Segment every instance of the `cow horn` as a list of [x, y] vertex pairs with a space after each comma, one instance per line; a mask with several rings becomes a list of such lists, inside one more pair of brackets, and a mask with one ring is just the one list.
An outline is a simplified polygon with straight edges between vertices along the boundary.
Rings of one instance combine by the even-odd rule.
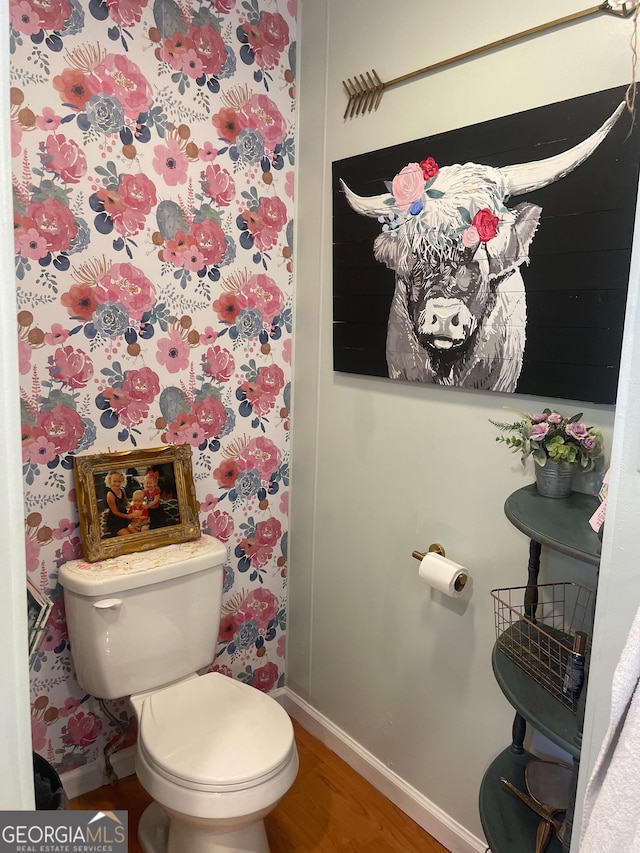
[[341, 185], [345, 193], [348, 202], [353, 209], [359, 214], [373, 218], [377, 218], [380, 216], [387, 215], [395, 209], [394, 205], [387, 202], [394, 201], [393, 195], [387, 193], [370, 197], [363, 197], [356, 194], [351, 191], [341, 178], [340, 181]]
[[546, 186], [564, 177], [584, 162], [595, 150], [605, 138], [625, 108], [623, 101], [598, 130], [585, 140], [572, 148], [560, 154], [538, 161], [503, 167], [499, 170], [504, 174], [509, 194], [513, 196], [533, 191]]

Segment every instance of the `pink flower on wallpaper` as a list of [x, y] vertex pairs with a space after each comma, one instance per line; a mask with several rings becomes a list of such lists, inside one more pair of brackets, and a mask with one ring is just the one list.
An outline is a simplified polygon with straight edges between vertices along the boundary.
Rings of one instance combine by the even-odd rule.
[[210, 219], [206, 219], [201, 222], [193, 222], [190, 233], [198, 249], [202, 255], [204, 264], [209, 265], [214, 265], [219, 263], [226, 249], [226, 242], [223, 229], [214, 221]]
[[173, 374], [185, 369], [189, 366], [190, 360], [190, 348], [178, 331], [171, 330], [166, 337], [158, 341], [157, 348], [157, 359], [158, 363], [166, 368], [169, 373]]
[[200, 343], [203, 345], [209, 345], [215, 342], [218, 337], [218, 333], [210, 326], [206, 326], [203, 331], [200, 335]]
[[160, 381], [157, 373], [147, 366], [139, 369], [132, 369], [127, 372], [123, 384], [123, 393], [131, 400], [135, 400], [149, 404], [153, 402], [160, 392]]
[[57, 455], [56, 445], [43, 435], [39, 435], [26, 447], [27, 457], [23, 460], [29, 462], [34, 465], [45, 465], [55, 459]]
[[236, 0], [214, 0], [214, 5], [216, 9], [220, 12], [224, 14], [228, 13], [234, 8]]
[[272, 557], [273, 553], [272, 547], [258, 543], [254, 538], [245, 538], [240, 541], [239, 546], [243, 551], [253, 568], [263, 568], [268, 564]]
[[270, 518], [266, 520], [258, 522], [255, 533], [255, 540], [260, 546], [273, 547], [276, 545], [282, 534], [282, 528], [280, 522], [274, 518]]
[[243, 23], [242, 28], [247, 36], [249, 44], [256, 58], [258, 65], [265, 70], [271, 70], [278, 64], [281, 54], [289, 42], [289, 29], [286, 22], [279, 13], [273, 13], [263, 12], [257, 26], [252, 23]]
[[29, 0], [29, 4], [38, 17], [40, 22], [41, 29], [48, 30], [58, 30], [62, 29], [65, 22], [71, 14], [71, 6], [68, 0]]
[[154, 152], [155, 156], [152, 162], [154, 170], [160, 175], [168, 186], [174, 186], [185, 183], [187, 179], [187, 174], [188, 160], [178, 141], [172, 138], [167, 138], [166, 144], [154, 146]]
[[258, 388], [265, 393], [276, 394], [284, 387], [285, 382], [283, 369], [276, 364], [272, 364], [259, 369], [258, 373], [257, 382]]
[[187, 37], [192, 43], [197, 56], [201, 60], [204, 73], [215, 75], [219, 74], [226, 60], [226, 49], [221, 35], [210, 25], [188, 27]]
[[90, 98], [99, 91], [99, 85], [97, 81], [93, 81], [86, 73], [76, 68], [65, 68], [61, 74], [54, 77], [52, 82], [54, 87], [60, 94], [63, 103], [70, 105], [78, 111], [83, 110]]
[[246, 223], [247, 230], [253, 235], [256, 245], [261, 251], [269, 251], [277, 242], [279, 233], [286, 224], [288, 220], [286, 205], [276, 196], [261, 198], [257, 209], [249, 208], [243, 210], [241, 214]]
[[276, 646], [276, 653], [278, 657], [285, 658], [286, 656], [286, 635], [281, 635], [278, 639]]
[[282, 349], [282, 357], [284, 362], [291, 365], [292, 347], [291, 338], [287, 338], [284, 342]]
[[246, 301], [247, 306], [255, 308], [259, 311], [266, 323], [271, 323], [275, 317], [281, 313], [283, 306], [283, 300], [282, 293], [273, 279], [264, 273], [260, 273], [251, 277], [248, 282], [242, 289], [242, 294]]
[[205, 439], [205, 431], [194, 414], [189, 414], [183, 412], [168, 426], [166, 434], [166, 442], [172, 444], [188, 444], [196, 448], [203, 443]]
[[242, 130], [245, 125], [244, 119], [234, 109], [227, 107], [223, 107], [220, 111], [212, 116], [211, 120], [220, 138], [232, 144], [235, 143], [238, 133]]
[[69, 248], [73, 239], [76, 235], [78, 229], [71, 210], [54, 197], [50, 197], [41, 202], [32, 202], [27, 205], [23, 225], [27, 227], [35, 227], [40, 236], [44, 237], [48, 251], [55, 252], [63, 251]]
[[27, 228], [26, 230], [16, 231], [14, 237], [14, 244], [16, 253], [20, 253], [23, 258], [28, 258], [34, 260], [38, 260], [46, 256], [48, 252], [47, 240], [46, 237], [42, 236], [36, 228]]
[[223, 542], [227, 542], [234, 531], [234, 521], [232, 516], [228, 513], [216, 509], [214, 512], [209, 514], [206, 521], [206, 526], [208, 533]]
[[251, 591], [243, 601], [238, 611], [238, 615], [245, 621], [251, 619], [255, 620], [260, 629], [267, 628], [268, 624], [275, 616], [279, 607], [279, 600], [273, 593], [266, 589], [260, 587]]
[[235, 362], [232, 353], [218, 345], [209, 347], [206, 354], [203, 358], [203, 373], [214, 378], [219, 382], [227, 382], [233, 374], [235, 369]]
[[241, 470], [235, 460], [231, 459], [224, 459], [213, 472], [213, 476], [216, 481], [223, 488], [230, 489], [235, 483]]
[[63, 742], [67, 745], [86, 747], [94, 743], [101, 732], [103, 727], [102, 720], [93, 713], [79, 712], [69, 719], [63, 731]]
[[203, 175], [202, 186], [204, 192], [215, 200], [218, 205], [223, 206], [228, 206], [235, 196], [236, 189], [233, 178], [229, 172], [221, 167], [217, 163], [207, 167]]
[[28, 343], [21, 338], [18, 339], [19, 374], [25, 375], [31, 371], [31, 359], [32, 351]]
[[98, 81], [100, 91], [117, 99], [123, 108], [126, 116], [129, 120], [136, 121], [140, 114], [148, 110], [152, 101], [152, 91], [149, 83], [138, 66], [122, 54], [107, 54], [102, 64], [94, 69], [94, 74]]
[[277, 666], [274, 662], [269, 662], [263, 666], [258, 668], [254, 671], [252, 680], [251, 682], [252, 686], [263, 692], [268, 692], [277, 684], [279, 676], [279, 671]]
[[41, 409], [36, 419], [36, 426], [47, 439], [52, 442], [58, 454], [65, 454], [75, 449], [84, 432], [84, 428], [81, 418], [75, 410], [63, 405], [58, 405], [49, 410]]
[[130, 317], [140, 320], [145, 312], [150, 311], [155, 303], [156, 295], [155, 287], [152, 283], [139, 268], [130, 263], [113, 263], [108, 272], [100, 278], [95, 293], [99, 303], [111, 301], [121, 304], [127, 311]]
[[157, 202], [156, 188], [154, 183], [142, 172], [136, 173], [124, 173], [120, 178], [118, 189], [118, 193], [125, 205], [146, 215], [156, 206]]
[[40, 752], [45, 749], [47, 742], [47, 725], [43, 720], [35, 719], [32, 715], [31, 722], [31, 738], [33, 751]]
[[205, 162], [214, 160], [216, 157], [218, 152], [211, 142], [206, 141], [203, 145], [202, 148], [200, 148], [198, 153], [199, 159]]
[[18, 157], [22, 150], [21, 142], [22, 140], [22, 129], [17, 121], [12, 120], [10, 124], [11, 136], [11, 157]]
[[112, 21], [120, 27], [130, 27], [141, 20], [143, 10], [147, 5], [147, 0], [104, 0], [109, 11], [109, 15]]
[[24, 1], [10, 4], [10, 17], [11, 25], [14, 30], [27, 36], [33, 35], [39, 32], [41, 28], [39, 15], [35, 12], [30, 3]]
[[202, 430], [204, 438], [211, 438], [220, 434], [223, 430], [227, 419], [227, 415], [224, 406], [220, 400], [213, 396], [210, 396], [193, 404], [192, 413]]
[[285, 178], [285, 192], [288, 197], [293, 200], [295, 196], [295, 175], [293, 171], [288, 171]]
[[289, 494], [288, 490], [280, 493], [279, 508], [284, 517], [288, 517], [289, 509]]
[[65, 346], [57, 349], [53, 356], [49, 356], [49, 369], [51, 377], [54, 381], [62, 382], [72, 388], [84, 388], [93, 376], [93, 364], [89, 356], [79, 349], [75, 350], [72, 346]]
[[69, 519], [63, 517], [55, 529], [52, 530], [52, 537], [57, 540], [63, 540], [72, 535], [77, 527], [77, 524]]
[[59, 117], [51, 107], [44, 107], [41, 115], [36, 117], [36, 125], [39, 130], [46, 131], [55, 131], [60, 125], [62, 120], [60, 116]]
[[181, 55], [181, 64], [180, 68], [185, 75], [186, 76], [192, 79], [196, 79], [200, 77], [204, 74], [204, 64], [194, 48], [190, 48]]
[[274, 442], [263, 436], [259, 436], [250, 440], [246, 447], [242, 450], [239, 460], [243, 462], [245, 468], [253, 468], [258, 471], [263, 479], [268, 480], [271, 476], [278, 469], [281, 459], [281, 454]]
[[39, 566], [39, 561], [40, 549], [38, 543], [29, 537], [25, 537], [25, 556], [27, 571], [32, 573], [38, 570]]
[[69, 332], [58, 323], [53, 323], [49, 332], [45, 334], [45, 343], [49, 346], [55, 346], [64, 343], [69, 336]]
[[83, 283], [77, 283], [72, 285], [68, 292], [62, 294], [60, 300], [62, 305], [67, 309], [70, 316], [78, 318], [85, 321], [89, 321], [98, 305], [98, 301], [94, 290], [89, 284]]
[[68, 697], [65, 701], [62, 707], [58, 708], [58, 714], [60, 718], [65, 718], [76, 712], [80, 705], [80, 701], [74, 697]]
[[79, 183], [81, 179], [87, 172], [87, 162], [85, 154], [74, 140], [69, 140], [62, 134], [50, 134], [42, 147], [42, 164], [44, 169], [53, 173], [66, 183]]
[[211, 494], [207, 494], [203, 502], [200, 503], [200, 512], [205, 513], [212, 511], [218, 503], [218, 499]]
[[275, 103], [265, 94], [254, 94], [243, 108], [242, 113], [244, 119], [243, 126], [259, 131], [267, 146], [272, 149], [283, 141], [286, 134], [286, 123]]

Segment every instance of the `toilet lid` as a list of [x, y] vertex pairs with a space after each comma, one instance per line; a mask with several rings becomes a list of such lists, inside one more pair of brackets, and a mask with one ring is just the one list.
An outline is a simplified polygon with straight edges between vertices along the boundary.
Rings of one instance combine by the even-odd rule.
[[140, 741], [147, 757], [161, 774], [179, 779], [185, 787], [203, 787], [209, 790], [231, 789], [259, 783], [276, 774], [290, 756], [294, 741], [293, 728], [287, 713], [276, 701], [252, 687], [217, 673], [210, 673], [177, 684], [148, 696], [143, 703], [140, 719]]

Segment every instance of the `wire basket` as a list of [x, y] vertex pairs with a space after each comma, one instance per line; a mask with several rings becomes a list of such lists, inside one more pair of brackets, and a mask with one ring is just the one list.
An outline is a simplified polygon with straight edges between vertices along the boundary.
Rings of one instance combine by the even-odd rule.
[[589, 635], [585, 652], [585, 678], [590, 654], [595, 598], [593, 591], [576, 583], [553, 583], [538, 585], [535, 589], [537, 596], [537, 605], [530, 602], [532, 587], [526, 586], [491, 590], [494, 606], [497, 647], [561, 703], [575, 713], [578, 700], [564, 694], [562, 688], [569, 657], [572, 652], [575, 632], [584, 631]]

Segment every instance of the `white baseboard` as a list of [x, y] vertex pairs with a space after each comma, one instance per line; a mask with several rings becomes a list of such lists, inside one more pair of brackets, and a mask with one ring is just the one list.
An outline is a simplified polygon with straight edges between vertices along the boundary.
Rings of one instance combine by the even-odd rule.
[[[106, 775], [104, 759], [99, 760], [60, 774], [63, 787], [69, 800], [87, 793], [105, 785], [110, 781]], [[111, 757], [111, 766], [119, 779], [134, 774], [136, 747], [132, 746], [114, 753]]]
[[486, 853], [487, 843], [473, 835], [359, 744], [291, 690], [285, 688], [275, 698], [297, 722], [336, 754], [434, 838], [453, 853]]

